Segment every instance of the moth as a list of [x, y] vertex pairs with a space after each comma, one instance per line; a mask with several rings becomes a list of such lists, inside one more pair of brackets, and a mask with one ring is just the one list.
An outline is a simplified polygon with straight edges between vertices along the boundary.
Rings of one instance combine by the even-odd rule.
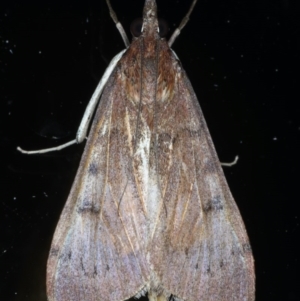
[[254, 301], [255, 280], [253, 256], [244, 224], [227, 184], [210, 135], [196, 96], [176, 54], [170, 47], [187, 21], [196, 0], [192, 4], [191, 9], [169, 41], [160, 37], [155, 0], [145, 0], [141, 34], [130, 43], [108, 0], [109, 11], [128, 47], [114, 58], [95, 91], [77, 135], [77, 142], [84, 139], [87, 128], [98, 99], [101, 95], [77, 174], [54, 235], [47, 265], [47, 293], [49, 301], [120, 301], [133, 297], [138, 298], [145, 295], [152, 301], [176, 300], [195, 301], [223, 300]]

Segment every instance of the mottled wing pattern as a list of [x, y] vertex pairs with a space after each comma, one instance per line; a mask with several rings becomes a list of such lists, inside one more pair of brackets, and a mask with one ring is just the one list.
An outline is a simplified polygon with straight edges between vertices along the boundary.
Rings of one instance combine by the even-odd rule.
[[167, 292], [178, 298], [189, 301], [196, 301], [237, 300], [250, 301], [254, 300], [254, 276], [253, 261], [251, 249], [241, 216], [228, 187], [208, 130], [196, 97], [189, 81], [179, 63], [170, 52], [162, 40], [160, 47], [161, 52], [159, 58], [159, 79], [168, 78], [169, 74], [174, 74], [172, 86], [173, 90], [168, 98], [163, 98], [165, 94], [158, 89], [158, 95], [156, 113], [157, 126], [156, 130], [157, 140], [155, 154], [157, 161], [157, 178], [162, 194], [163, 208], [160, 213], [152, 243], [151, 258], [162, 286]]
[[145, 256], [147, 247], [142, 238], [147, 236], [147, 223], [145, 209], [133, 171], [133, 155], [134, 147], [133, 136], [136, 129], [138, 109], [125, 93], [126, 83], [122, 62], [127, 59], [125, 54], [119, 63], [107, 84], [100, 102], [74, 184], [61, 216], [54, 236], [48, 261], [47, 274], [47, 283], [48, 297], [50, 301], [67, 301], [102, 300], [119, 301], [131, 297], [139, 292], [150, 278]]

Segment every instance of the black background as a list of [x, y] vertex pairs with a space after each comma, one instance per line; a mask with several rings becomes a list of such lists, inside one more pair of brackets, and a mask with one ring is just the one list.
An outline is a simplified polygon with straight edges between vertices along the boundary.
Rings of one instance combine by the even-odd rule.
[[[199, 100], [221, 161], [226, 162], [231, 161], [237, 153], [241, 158], [236, 166], [224, 169], [232, 192], [240, 209], [252, 244], [256, 265], [257, 288], [256, 301], [279, 300], [300, 300], [299, 285], [299, 221], [299, 125], [299, 15], [293, 2], [286, 0], [239, 1], [235, 0], [216, 1], [200, 0], [191, 16], [190, 21], [172, 47], [179, 57], [191, 81]], [[0, 28], [1, 150], [1, 178], [0, 300], [45, 300], [45, 266], [54, 229], [71, 187], [84, 146], [73, 146], [63, 151], [35, 156], [25, 156], [15, 150], [18, 145], [28, 149], [38, 149], [57, 145], [73, 139], [87, 103], [111, 58], [125, 47], [110, 17], [104, 1], [14, 1], [0, 3]], [[158, 1], [158, 15], [168, 20], [171, 33], [187, 11], [191, 1]], [[111, 2], [128, 35], [131, 21], [142, 15], [143, 0], [115, 1]]]

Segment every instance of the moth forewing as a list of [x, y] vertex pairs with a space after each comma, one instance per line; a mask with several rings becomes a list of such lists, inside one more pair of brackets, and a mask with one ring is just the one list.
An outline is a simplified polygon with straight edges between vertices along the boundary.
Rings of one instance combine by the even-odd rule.
[[152, 251], [156, 269], [163, 287], [169, 292], [183, 300], [215, 300], [221, 298], [225, 300], [254, 300], [254, 281], [253, 260], [249, 241], [239, 212], [228, 187], [201, 110], [190, 83], [175, 56], [162, 54], [169, 51], [162, 41], [160, 47], [160, 57], [165, 57], [164, 66], [161, 70], [167, 70], [165, 77], [174, 70], [173, 96], [169, 98], [171, 106], [165, 107], [165, 103], [157, 103], [157, 135], [159, 140], [156, 157], [158, 161], [160, 185], [164, 193], [163, 202], [167, 210], [161, 210], [156, 232], [152, 242], [152, 246], [163, 245], [159, 252]]
[[254, 301], [254, 276], [253, 259], [248, 238], [242, 219], [228, 187], [197, 99], [189, 81], [177, 57], [169, 47], [168, 42], [159, 37], [155, 0], [145, 0], [142, 34], [134, 39], [115, 67], [108, 80], [103, 92], [72, 189], [62, 213], [54, 235], [47, 266], [47, 293], [50, 301], [69, 301], [102, 300], [119, 301], [148, 294], [149, 301], [172, 299], [189, 301], [228, 300]]
[[126, 98], [126, 83], [123, 79], [124, 71], [129, 54], [123, 57], [108, 81], [95, 116], [85, 150], [69, 197], [63, 211], [53, 240], [49, 258], [47, 278], [48, 294], [55, 300], [89, 300], [96, 297], [102, 300], [123, 300], [131, 297], [139, 292], [149, 280], [150, 272], [145, 260], [145, 247], [143, 239], [147, 237], [146, 232], [147, 219], [139, 193], [132, 165], [133, 150], [132, 141], [129, 137], [134, 136], [135, 122], [139, 110], [135, 103], [124, 105]]

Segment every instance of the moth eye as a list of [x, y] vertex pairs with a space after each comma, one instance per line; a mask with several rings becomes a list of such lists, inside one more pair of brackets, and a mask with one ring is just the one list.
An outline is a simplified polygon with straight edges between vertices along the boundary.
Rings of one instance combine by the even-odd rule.
[[169, 27], [168, 22], [164, 19], [160, 19], [159, 17], [158, 21], [159, 27], [159, 33], [160, 37], [165, 37], [169, 31]]
[[136, 19], [132, 22], [130, 26], [130, 30], [133, 36], [135, 37], [139, 37], [141, 35], [141, 31], [143, 23], [143, 19], [142, 18], [138, 18]]

